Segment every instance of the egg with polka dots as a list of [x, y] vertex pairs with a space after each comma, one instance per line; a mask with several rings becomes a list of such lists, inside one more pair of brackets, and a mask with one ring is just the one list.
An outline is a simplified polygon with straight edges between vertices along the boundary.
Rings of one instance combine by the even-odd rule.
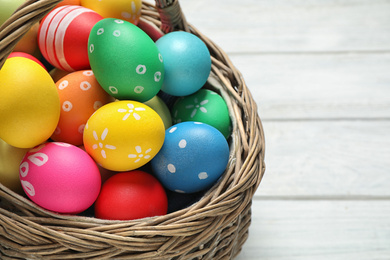
[[224, 172], [229, 159], [229, 147], [225, 138], [219, 130], [205, 123], [193, 122], [184, 122], [174, 125], [166, 130], [165, 141], [159, 153], [152, 159], [151, 164], [154, 173], [164, 187], [172, 191], [183, 193], [192, 193], [204, 190], [215, 184]]
[[148, 35], [135, 25], [124, 20], [109, 18], [105, 18], [94, 25], [89, 36], [88, 47], [89, 61], [96, 78], [105, 91], [114, 97], [121, 100], [133, 100], [143, 102], [150, 100], [160, 91], [164, 76], [164, 71], [163, 58], [159, 52], [156, 45]]
[[60, 99], [61, 110], [58, 124], [51, 138], [56, 141], [65, 142], [78, 146], [83, 144], [83, 131], [86, 123], [89, 118], [97, 109], [106, 104], [114, 101], [114, 98], [102, 89], [91, 70], [85, 70], [81, 71], [76, 71], [65, 76], [56, 82], [57, 89]]

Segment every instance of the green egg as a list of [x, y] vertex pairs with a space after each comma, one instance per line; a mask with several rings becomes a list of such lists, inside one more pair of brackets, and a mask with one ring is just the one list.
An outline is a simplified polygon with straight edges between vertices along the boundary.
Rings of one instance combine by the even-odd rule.
[[128, 99], [144, 102], [155, 96], [159, 91], [163, 82], [164, 76], [164, 70], [163, 59], [152, 39], [143, 31], [135, 25], [123, 20], [111, 18], [106, 18], [96, 23], [90, 33], [88, 41], [88, 54], [91, 68], [97, 80], [107, 93], [116, 98], [121, 100]]
[[222, 97], [215, 92], [207, 89], [201, 89], [195, 93], [191, 95], [179, 98], [172, 107], [171, 112], [173, 123], [174, 124], [187, 121], [195, 121], [205, 123], [210, 125], [216, 128], [227, 138], [231, 135], [231, 123], [228, 108], [225, 102]]
[[165, 129], [167, 129], [172, 126], [172, 120], [169, 108], [168, 107], [160, 97], [156, 95], [151, 99], [146, 102], [144, 102], [144, 104], [150, 107], [156, 112], [157, 112], [163, 121]]

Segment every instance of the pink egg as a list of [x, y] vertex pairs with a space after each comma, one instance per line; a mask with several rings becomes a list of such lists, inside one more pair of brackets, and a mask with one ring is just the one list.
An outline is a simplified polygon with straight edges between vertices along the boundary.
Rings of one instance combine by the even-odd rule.
[[40, 25], [38, 33], [38, 44], [41, 52], [45, 59], [56, 68], [67, 71], [72, 71], [85, 69], [89, 69], [88, 50], [88, 38], [91, 30], [95, 23], [104, 18], [94, 11], [87, 8], [75, 5], [66, 5], [54, 9], [44, 17]]
[[27, 153], [20, 164], [19, 175], [23, 189], [29, 198], [38, 205], [44, 208], [58, 213], [77, 214], [89, 208], [95, 201], [99, 194], [101, 186], [101, 179], [99, 170], [96, 164], [88, 154], [80, 148], [66, 143], [56, 142], [52, 142], [43, 144], [32, 149]]

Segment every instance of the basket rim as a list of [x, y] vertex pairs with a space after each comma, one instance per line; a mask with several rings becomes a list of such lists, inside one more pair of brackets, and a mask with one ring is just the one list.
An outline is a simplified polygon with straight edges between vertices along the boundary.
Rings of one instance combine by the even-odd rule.
[[[14, 192], [0, 183], [0, 203], [2, 199], [10, 202], [21, 212], [17, 213], [0, 207], [0, 227], [3, 221], [19, 223], [19, 226], [37, 228], [36, 233], [46, 233], [55, 237], [64, 235], [63, 230], [78, 230], [86, 236], [96, 234], [121, 240], [139, 239], [147, 236], [180, 237], [181, 241], [173, 241], [170, 245], [166, 244], [161, 247], [165, 249], [180, 245], [191, 233], [199, 234], [194, 242], [201, 244], [202, 234], [207, 229], [207, 236], [215, 235], [216, 230], [230, 229], [234, 222], [241, 221], [250, 211], [251, 201], [265, 173], [265, 140], [263, 127], [257, 109], [257, 105], [250, 92], [240, 72], [233, 64], [226, 53], [210, 39], [185, 20], [183, 13], [178, 25], [163, 27], [167, 30], [182, 30], [187, 31], [201, 38], [206, 44], [210, 51], [212, 60], [212, 69], [207, 86], [219, 93], [227, 103], [233, 128], [232, 135], [230, 139], [230, 156], [228, 165], [221, 179], [210, 188], [199, 200], [185, 208], [164, 215], [132, 220], [107, 220], [86, 216], [60, 214], [45, 209], [37, 205], [27, 198]], [[157, 27], [163, 28], [160, 17], [164, 9], [143, 1], [142, 10], [143, 18]], [[44, 8], [54, 7], [61, 0], [27, 0], [16, 13], [20, 15], [27, 8], [31, 14], [32, 6], [39, 9], [37, 2], [43, 3]], [[3, 46], [18, 40], [21, 35], [9, 37], [5, 45], [2, 38], [4, 34], [0, 30], [0, 59], [6, 58], [10, 48]], [[24, 22], [14, 17], [18, 22], [8, 22], [7, 26], [14, 26]], [[243, 221], [244, 228], [248, 228], [250, 221]], [[241, 246], [245, 240], [239, 242]], [[240, 230], [240, 236], [244, 236]], [[162, 250], [156, 253], [161, 254]], [[173, 2], [178, 4], [177, 0]]]

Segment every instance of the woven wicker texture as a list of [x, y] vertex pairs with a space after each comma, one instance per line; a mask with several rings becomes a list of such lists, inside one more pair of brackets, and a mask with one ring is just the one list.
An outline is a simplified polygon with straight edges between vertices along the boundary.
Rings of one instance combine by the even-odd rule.
[[[261, 121], [257, 113], [257, 107], [241, 75], [223, 51], [204, 35], [186, 21], [177, 1], [156, 1], [156, 6], [144, 2], [142, 8], [142, 19], [154, 24], [165, 32], [176, 30], [185, 30], [198, 36], [206, 43], [212, 56], [212, 72], [206, 87], [213, 89], [222, 95], [228, 105], [233, 127], [233, 132], [230, 141], [230, 162], [221, 180], [203, 195], [198, 201], [187, 207], [163, 216], [129, 221], [109, 221], [90, 217], [61, 215], [47, 211], [37, 206], [25, 197], [19, 195], [0, 184], [0, 259], [232, 259], [238, 254], [247, 238], [251, 219], [251, 202], [254, 194], [259, 185], [265, 170], [264, 157], [265, 142]], [[61, 0], [27, 0], [0, 29], [0, 67], [24, 33], [54, 7]]]

